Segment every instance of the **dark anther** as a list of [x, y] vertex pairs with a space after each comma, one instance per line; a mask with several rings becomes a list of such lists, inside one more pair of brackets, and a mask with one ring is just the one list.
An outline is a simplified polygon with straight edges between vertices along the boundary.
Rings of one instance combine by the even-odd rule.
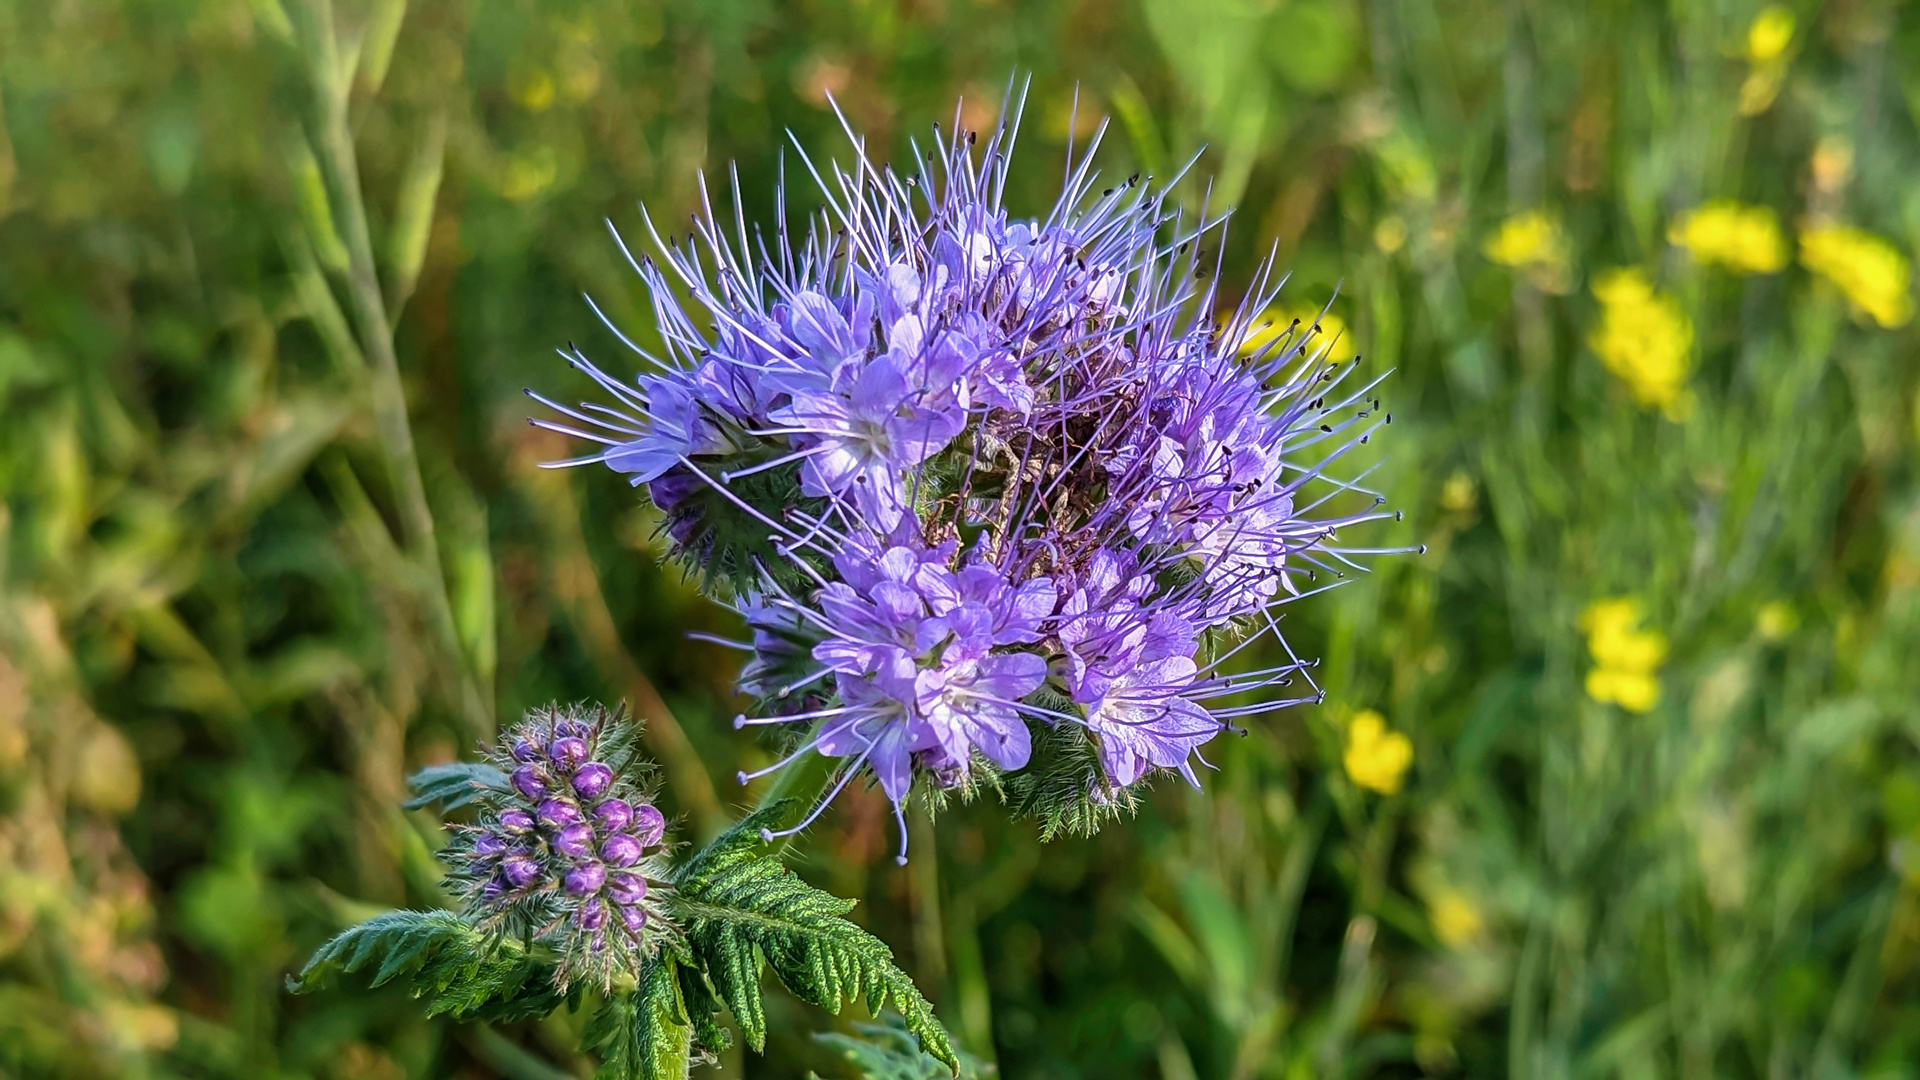
[[1326, 433], [1331, 433], [1332, 429], [1330, 425], [1322, 424], [1319, 429]]

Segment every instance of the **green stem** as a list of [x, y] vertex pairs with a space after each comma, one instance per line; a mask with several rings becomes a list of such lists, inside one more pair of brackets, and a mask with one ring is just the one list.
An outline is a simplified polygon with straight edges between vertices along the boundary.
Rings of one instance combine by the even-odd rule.
[[491, 709], [460, 646], [430, 509], [418, 461], [383, 292], [378, 277], [349, 114], [352, 72], [342, 71], [330, 0], [311, 0], [307, 8], [308, 65], [319, 109], [317, 157], [341, 212], [336, 217], [348, 254], [347, 289], [363, 352], [368, 361], [369, 391], [378, 435], [399, 516], [403, 545], [417, 561], [425, 581], [429, 610], [461, 708], [476, 737], [490, 739], [493, 727]]
[[485, 1024], [461, 1025], [460, 1038], [472, 1052], [492, 1069], [510, 1080], [577, 1080], [573, 1075], [549, 1063]]

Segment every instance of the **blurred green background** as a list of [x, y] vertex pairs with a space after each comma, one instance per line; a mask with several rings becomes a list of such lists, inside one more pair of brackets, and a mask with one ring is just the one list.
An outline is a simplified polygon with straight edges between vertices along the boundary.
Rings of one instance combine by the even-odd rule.
[[[392, 1078], [585, 1075], [575, 1015], [501, 1030], [426, 1022], [401, 994], [285, 996], [281, 979], [323, 937], [380, 906], [436, 903], [435, 821], [397, 810], [407, 769], [467, 752], [501, 719], [549, 699], [626, 699], [643, 716], [684, 838], [702, 839], [750, 798], [730, 778], [768, 750], [732, 728], [734, 655], [683, 635], [729, 624], [660, 559], [649, 512], [616, 476], [535, 470], [567, 449], [526, 426], [522, 385], [573, 398], [589, 390], [553, 353], [569, 340], [619, 371], [625, 359], [580, 294], [644, 333], [650, 308], [601, 221], [639, 232], [638, 200], [670, 227], [698, 206], [697, 178], [738, 162], [748, 216], [769, 221], [784, 134], [844, 154], [829, 92], [882, 154], [942, 119], [989, 125], [1010, 75], [1033, 78], [1011, 205], [1045, 208], [1067, 144], [1112, 115], [1103, 167], [1165, 175], [1206, 146], [1183, 200], [1238, 206], [1223, 265], [1229, 296], [1276, 245], [1293, 315], [1326, 302], [1395, 411], [1373, 479], [1408, 516], [1377, 539], [1430, 547], [1288, 613], [1295, 645], [1322, 656], [1329, 699], [1215, 744], [1204, 792], [1163, 782], [1135, 822], [1049, 845], [990, 803], [915, 822], [914, 862], [894, 867], [883, 800], [850, 793], [804, 845], [803, 869], [894, 945], [965, 1047], [1012, 1077], [1920, 1077], [1920, 371], [1908, 260], [1920, 240], [1920, 9], [1883, 0], [1603, 0], [704, 0], [0, 0], [0, 1076]], [[778, 998], [769, 1053], [721, 1063], [744, 1076], [848, 1075], [810, 1033], [844, 1023]]]

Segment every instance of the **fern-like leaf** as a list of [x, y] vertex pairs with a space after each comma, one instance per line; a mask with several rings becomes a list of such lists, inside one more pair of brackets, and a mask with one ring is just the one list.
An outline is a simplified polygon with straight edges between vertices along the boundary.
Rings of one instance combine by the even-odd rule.
[[452, 810], [476, 801], [488, 790], [504, 792], [510, 790], [508, 776], [498, 768], [484, 762], [437, 764], [422, 769], [409, 778], [409, 784], [416, 794], [402, 805], [409, 810], [420, 809], [438, 802], [446, 810]]
[[372, 969], [371, 984], [377, 987], [405, 976], [412, 995], [425, 1000], [428, 1015], [448, 1015], [461, 1020], [507, 1021], [548, 1015], [568, 1000], [568, 995], [555, 987], [553, 963], [523, 942], [484, 932], [456, 914], [442, 911], [396, 911], [380, 915], [341, 932], [320, 947], [297, 976], [288, 978], [289, 991], [305, 994], [332, 984], [340, 976]]
[[748, 816], [689, 862], [678, 876], [671, 906], [675, 920], [719, 1000], [731, 1010], [746, 1042], [757, 1051], [764, 1048], [766, 1023], [759, 981], [763, 962], [796, 997], [838, 1013], [850, 1001], [862, 1000], [875, 1015], [891, 1002], [923, 1049], [957, 1074], [960, 1061], [931, 1008], [883, 942], [843, 917], [855, 904], [809, 886], [761, 846], [760, 829], [781, 821], [790, 807], [784, 800]]
[[610, 994], [593, 1013], [583, 1034], [583, 1047], [596, 1053], [602, 1061], [595, 1080], [686, 1080], [690, 1057], [690, 1025], [677, 993], [675, 961], [663, 952], [646, 963], [635, 989]]

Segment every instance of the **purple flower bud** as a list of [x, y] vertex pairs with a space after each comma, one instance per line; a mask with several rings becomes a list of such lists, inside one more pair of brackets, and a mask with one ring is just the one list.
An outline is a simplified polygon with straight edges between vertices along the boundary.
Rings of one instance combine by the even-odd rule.
[[591, 732], [591, 726], [579, 720], [569, 718], [561, 720], [554, 725], [554, 731], [557, 738], [583, 738]]
[[597, 898], [593, 898], [586, 901], [576, 912], [575, 921], [580, 928], [590, 931], [597, 931], [604, 927], [607, 921], [608, 911], [604, 902]]
[[593, 862], [586, 862], [575, 865], [565, 873], [563, 883], [567, 892], [579, 896], [587, 896], [596, 893], [604, 884], [606, 876], [605, 868], [601, 864]]
[[571, 803], [555, 799], [547, 799], [538, 805], [538, 818], [543, 825], [556, 830], [568, 825], [581, 822], [583, 818], [578, 808]]
[[582, 738], [568, 736], [554, 739], [548, 746], [548, 754], [562, 770], [571, 771], [588, 758], [588, 746]]
[[572, 783], [575, 790], [581, 797], [591, 799], [603, 794], [611, 785], [614, 778], [612, 770], [606, 765], [596, 762], [588, 762], [577, 769], [573, 774]]
[[511, 779], [514, 787], [521, 795], [530, 800], [542, 798], [547, 792], [547, 785], [541, 776], [537, 767], [529, 764], [516, 768], [512, 774]]
[[615, 798], [604, 800], [594, 807], [592, 812], [595, 822], [604, 833], [616, 833], [625, 830], [633, 818], [633, 808], [627, 801]]
[[490, 858], [498, 856], [509, 850], [512, 845], [510, 840], [497, 834], [488, 832], [479, 834], [474, 841], [474, 854], [481, 858]]
[[524, 737], [513, 741], [511, 748], [512, 757], [516, 760], [523, 763], [532, 762], [537, 758], [539, 751], [538, 745]]
[[629, 905], [637, 904], [644, 900], [648, 892], [646, 880], [642, 875], [625, 871], [616, 871], [609, 874], [607, 880], [607, 894], [616, 904]]
[[500, 826], [510, 832], [525, 832], [530, 831], [534, 828], [535, 822], [533, 816], [524, 810], [515, 808], [504, 810], [499, 814], [498, 819]]
[[508, 887], [514, 890], [524, 889], [540, 877], [541, 869], [539, 862], [529, 855], [518, 853], [506, 857], [502, 862], [501, 872], [502, 878]]
[[647, 912], [642, 908], [635, 906], [625, 906], [618, 909], [623, 924], [629, 932], [636, 934], [643, 930], [648, 920]]
[[610, 864], [623, 867], [635, 865], [644, 857], [644, 845], [631, 835], [618, 834], [605, 841], [601, 848], [601, 855]]
[[665, 825], [664, 817], [658, 809], [649, 804], [642, 804], [634, 809], [633, 815], [632, 830], [642, 845], [650, 847], [659, 844], [664, 837]]
[[593, 855], [594, 831], [590, 825], [581, 822], [565, 826], [559, 830], [553, 842], [554, 849], [571, 858], [589, 858]]

